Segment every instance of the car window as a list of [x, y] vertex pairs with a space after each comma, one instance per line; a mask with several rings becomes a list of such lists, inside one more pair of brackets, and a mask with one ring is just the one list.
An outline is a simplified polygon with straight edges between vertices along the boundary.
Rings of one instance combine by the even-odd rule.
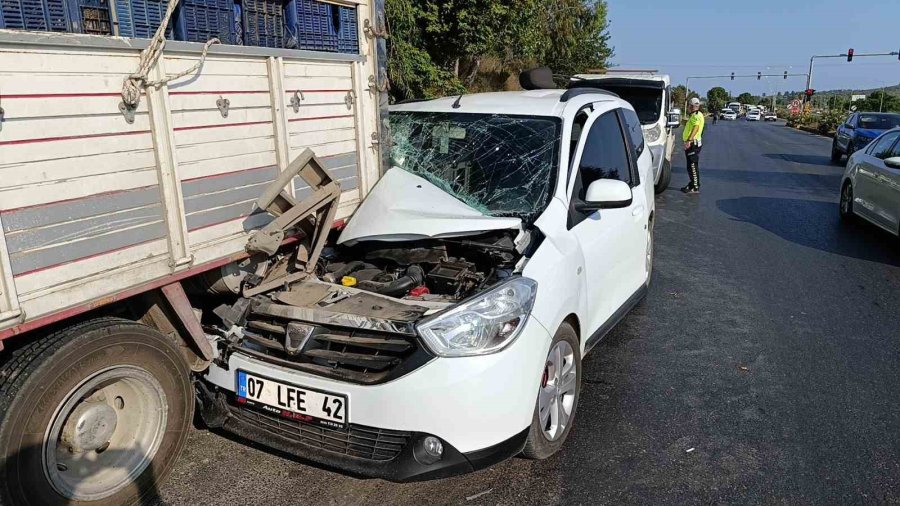
[[885, 158], [900, 157], [900, 141], [896, 142], [891, 150], [891, 152], [887, 154]]
[[869, 152], [873, 156], [880, 159], [888, 158], [891, 154], [893, 145], [900, 136], [900, 132], [892, 132], [884, 135], [875, 142]]
[[595, 121], [588, 132], [578, 169], [583, 187], [578, 195], [579, 200], [584, 198], [584, 192], [591, 182], [605, 178], [622, 180], [630, 185], [632, 181], [629, 168], [630, 166], [624, 137], [615, 112], [610, 112], [602, 116]]
[[643, 152], [645, 145], [643, 132], [640, 121], [637, 115], [634, 111], [627, 109], [621, 109], [626, 130], [629, 136], [635, 152], [635, 160]]
[[850, 116], [847, 121], [847, 125], [855, 127], [856, 123], [856, 114], [854, 114]]
[[587, 187], [594, 181], [605, 178], [621, 180], [631, 184], [631, 171], [625, 138], [616, 111], [607, 113], [596, 119], [584, 137], [584, 147], [574, 177], [572, 196], [570, 200], [568, 226], [569, 230], [588, 217], [592, 213], [583, 213], [575, 210], [575, 204], [584, 199]]

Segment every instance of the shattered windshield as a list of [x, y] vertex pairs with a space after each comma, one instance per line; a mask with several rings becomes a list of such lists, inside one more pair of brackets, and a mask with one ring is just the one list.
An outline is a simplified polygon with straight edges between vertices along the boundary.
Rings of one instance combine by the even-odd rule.
[[392, 133], [391, 164], [426, 179], [463, 202], [487, 215], [533, 218], [543, 210], [549, 201], [555, 181], [560, 123], [559, 119], [550, 117], [534, 117], [488, 114], [391, 111], [389, 116]]

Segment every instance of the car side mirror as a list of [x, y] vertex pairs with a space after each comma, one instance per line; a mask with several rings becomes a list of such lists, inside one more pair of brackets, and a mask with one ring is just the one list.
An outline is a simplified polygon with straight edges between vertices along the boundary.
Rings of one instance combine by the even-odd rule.
[[848, 123], [844, 125], [846, 129], [847, 128], [853, 130], [856, 128], [852, 125]]
[[896, 169], [900, 169], [900, 156], [896, 157], [891, 157], [884, 160], [885, 165], [888, 167]]
[[681, 120], [681, 113], [680, 109], [672, 109], [667, 115], [667, 127], [676, 127], [680, 126]]
[[583, 212], [590, 212], [602, 209], [622, 208], [631, 205], [633, 198], [632, 189], [628, 184], [622, 181], [614, 179], [598, 179], [590, 184], [587, 189], [584, 201], [576, 203], [576, 210]]

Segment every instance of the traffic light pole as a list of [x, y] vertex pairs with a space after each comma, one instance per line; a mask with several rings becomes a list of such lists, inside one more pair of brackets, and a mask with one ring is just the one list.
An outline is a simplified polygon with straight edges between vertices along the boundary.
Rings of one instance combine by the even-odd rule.
[[781, 74], [760, 74], [762, 73], [743, 75], [734, 75], [736, 74], [724, 75], [698, 76], [687, 76], [685, 86], [686, 90], [685, 95], [684, 111], [687, 111], [687, 107], [690, 93], [689, 83], [691, 79], [712, 79], [729, 78], [733, 80], [735, 78], [743, 78], [756, 77], [758, 80], [763, 77], [782, 77], [785, 79], [788, 77], [794, 77], [803, 76], [807, 77], [807, 83], [809, 83], [809, 74], [798, 73], [796, 74], [790, 74], [786, 72]]
[[[809, 71], [807, 75], [806, 91], [812, 89], [812, 80], [814, 64], [815, 59], [820, 58], [848, 58], [848, 62], [853, 60], [851, 58], [858, 57], [892, 56], [900, 56], [900, 52], [874, 53], [858, 54], [854, 54], [852, 48], [847, 53], [832, 55], [815, 55], [810, 58], [810, 62]], [[810, 95], [807, 94], [807, 101], [810, 101]]]

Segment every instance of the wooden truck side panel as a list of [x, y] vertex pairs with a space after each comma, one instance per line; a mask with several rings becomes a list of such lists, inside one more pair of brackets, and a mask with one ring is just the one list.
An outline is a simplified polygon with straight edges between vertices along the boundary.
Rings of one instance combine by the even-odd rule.
[[[248, 233], [268, 222], [269, 216], [253, 206], [262, 189], [304, 149], [311, 147], [343, 189], [338, 218], [348, 216], [379, 176], [378, 153], [371, 140], [377, 128], [377, 95], [366, 86], [375, 65], [373, 51], [363, 42], [360, 56], [234, 46], [214, 46], [200, 71], [157, 88], [148, 88], [131, 119], [119, 110], [122, 79], [137, 69], [139, 53], [146, 41], [59, 34], [28, 34], [0, 30], [0, 106], [4, 111], [0, 137], [0, 339], [80, 307], [98, 305], [169, 278], [174, 279], [242, 254]], [[195, 64], [201, 44], [171, 42], [150, 74], [151, 80], [171, 76]], [[289, 190], [301, 199], [309, 188], [298, 178]], [[368, 7], [360, 4], [360, 17], [368, 16]]]

